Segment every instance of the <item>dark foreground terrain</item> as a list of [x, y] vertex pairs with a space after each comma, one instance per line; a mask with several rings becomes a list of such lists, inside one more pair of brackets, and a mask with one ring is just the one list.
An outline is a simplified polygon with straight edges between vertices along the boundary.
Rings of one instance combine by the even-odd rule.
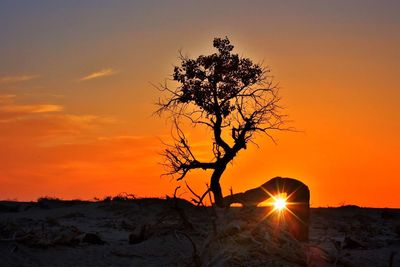
[[0, 202], [0, 267], [11, 266], [359, 266], [364, 267], [371, 266], [400, 266], [400, 210], [390, 209], [373, 209], [350, 206], [338, 208], [313, 208], [311, 214], [310, 243], [299, 243], [270, 220], [265, 220], [266, 208], [247, 209], [235, 208], [220, 210], [194, 206], [184, 200], [176, 199], [141, 199], [115, 198], [97, 202], [73, 201], [64, 201], [48, 199], [28, 203], [16, 202]]

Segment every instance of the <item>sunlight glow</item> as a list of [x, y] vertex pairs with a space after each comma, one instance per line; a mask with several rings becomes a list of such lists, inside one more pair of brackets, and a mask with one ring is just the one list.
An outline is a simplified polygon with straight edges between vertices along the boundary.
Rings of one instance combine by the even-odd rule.
[[293, 202], [289, 201], [296, 192], [298, 190], [295, 190], [289, 194], [286, 193], [284, 189], [278, 191], [277, 193], [273, 194], [264, 188], [262, 188], [266, 194], [269, 198], [257, 206], [262, 207], [270, 207], [269, 211], [263, 216], [262, 220], [268, 219], [271, 215], [275, 219], [278, 224], [285, 223], [287, 219], [295, 219], [299, 221], [304, 223], [301, 218], [298, 217], [289, 207], [297, 205], [303, 204], [299, 202]]
[[286, 206], [287, 204], [285, 199], [283, 198], [276, 198], [273, 204], [274, 204], [275, 209], [279, 211], [281, 211], [286, 208]]

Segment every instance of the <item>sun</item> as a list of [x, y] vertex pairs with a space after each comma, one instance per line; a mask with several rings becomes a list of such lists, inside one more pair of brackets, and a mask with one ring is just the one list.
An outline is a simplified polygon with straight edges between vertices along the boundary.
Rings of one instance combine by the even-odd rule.
[[275, 209], [276, 210], [281, 211], [286, 208], [286, 206], [287, 204], [285, 199], [280, 197], [277, 198], [276, 197], [273, 204]]
[[278, 193], [274, 195], [268, 192], [267, 192], [270, 197], [269, 199], [259, 204], [258, 206], [263, 207], [270, 207], [268, 210], [267, 214], [262, 219], [266, 219], [274, 214], [276, 215], [275, 218], [277, 218], [278, 222], [282, 221], [280, 220], [285, 220], [287, 211], [288, 213], [295, 214], [290, 210], [289, 206], [295, 203], [288, 201], [289, 197], [285, 192], [278, 192]]

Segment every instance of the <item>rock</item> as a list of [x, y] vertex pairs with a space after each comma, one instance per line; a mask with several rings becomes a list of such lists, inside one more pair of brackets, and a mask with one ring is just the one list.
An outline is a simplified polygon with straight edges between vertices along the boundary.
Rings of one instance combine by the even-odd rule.
[[352, 249], [361, 248], [365, 248], [364, 244], [363, 246], [359, 241], [352, 239], [354, 238], [349, 237], [345, 237], [344, 242], [343, 249]]
[[80, 240], [78, 237], [82, 234], [81, 233], [76, 227], [71, 226], [69, 227], [59, 227], [59, 229], [55, 235], [52, 240], [52, 244], [68, 246], [74, 246], [79, 244]]
[[305, 184], [298, 180], [290, 178], [275, 177], [258, 187], [246, 191], [242, 193], [232, 194], [224, 198], [223, 202], [228, 206], [235, 203], [242, 204], [244, 208], [249, 207], [255, 209], [257, 205], [258, 205], [272, 196], [278, 196], [283, 193], [287, 196], [286, 202], [298, 203], [298, 205], [294, 205], [290, 207], [291, 213], [286, 213], [288, 217], [292, 217], [293, 221], [287, 229], [298, 241], [308, 241], [309, 235], [309, 222], [310, 208], [309, 204], [310, 196], [310, 190]]
[[142, 227], [137, 227], [134, 231], [129, 234], [129, 244], [137, 244], [142, 242], [146, 240], [148, 237], [146, 233], [146, 226], [144, 225], [140, 226]]
[[240, 232], [242, 229], [246, 224], [244, 221], [237, 220], [233, 220], [225, 226], [223, 230], [224, 234], [229, 236], [234, 235]]
[[90, 244], [93, 244], [102, 245], [106, 243], [96, 234], [92, 233], [86, 233], [83, 238], [82, 241]]

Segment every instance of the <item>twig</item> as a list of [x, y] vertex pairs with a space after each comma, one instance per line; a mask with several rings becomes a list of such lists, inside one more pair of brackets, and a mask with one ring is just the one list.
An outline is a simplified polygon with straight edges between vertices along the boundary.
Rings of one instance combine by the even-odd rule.
[[187, 238], [190, 242], [192, 246], [193, 250], [192, 256], [193, 260], [194, 263], [196, 267], [198, 266], [202, 266], [201, 261], [199, 255], [197, 251], [197, 248], [195, 243], [191, 237], [186, 233], [181, 231], [175, 231], [175, 235], [176, 237], [178, 233], [181, 234]]
[[173, 203], [174, 203], [173, 207], [178, 213], [183, 222], [184, 226], [190, 229], [192, 229], [194, 228], [192, 223], [189, 220], [183, 208], [182, 208], [178, 205], [178, 201], [176, 197], [176, 193], [180, 187], [181, 186], [177, 186], [174, 192]]
[[203, 196], [200, 196], [193, 191], [189, 186], [185, 180], [185, 182], [186, 186], [191, 193], [196, 197], [199, 199], [197, 200], [196, 201], [193, 197], [192, 200], [196, 205], [197, 203], [197, 206], [201, 206], [199, 205], [205, 206], [203, 202], [204, 199], [210, 190], [208, 187], [207, 190], [201, 195]]
[[181, 186], [177, 186], [174, 191], [174, 196], [173, 194], [174, 201], [176, 198], [176, 194], [178, 190], [179, 190]]

